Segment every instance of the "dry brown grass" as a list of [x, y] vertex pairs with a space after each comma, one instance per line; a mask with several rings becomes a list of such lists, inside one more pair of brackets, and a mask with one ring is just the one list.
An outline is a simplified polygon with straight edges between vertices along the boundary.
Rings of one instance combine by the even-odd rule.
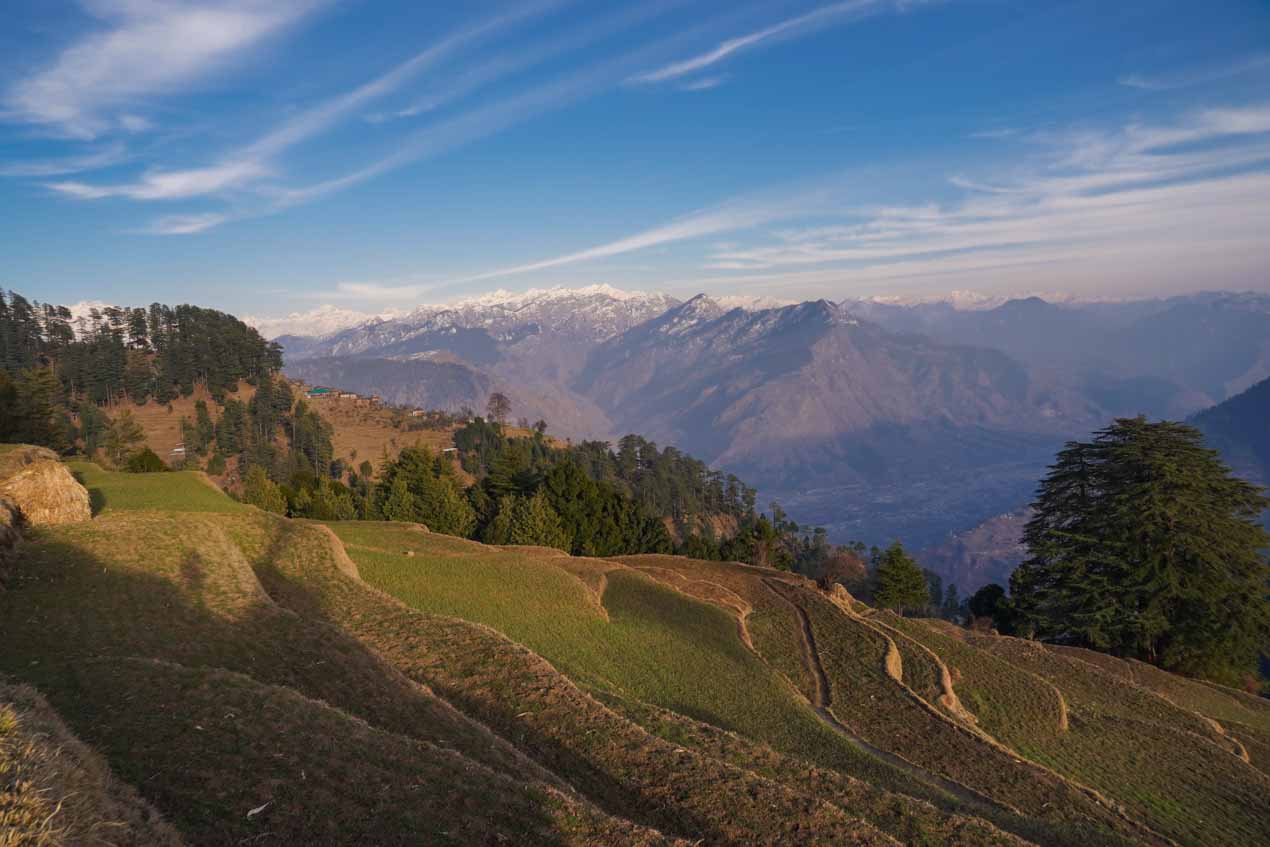
[[[358, 844], [505, 844], [586, 845], [608, 843], [651, 845], [670, 843], [655, 832], [605, 815], [580, 798], [522, 774], [488, 768], [448, 746], [392, 733], [287, 688], [263, 684], [250, 677], [213, 668], [188, 667], [151, 660], [95, 660], [76, 667], [76, 675], [82, 686], [103, 691], [100, 723], [107, 754], [139, 763], [158, 778], [146, 784], [162, 807], [177, 810], [172, 817], [199, 843]], [[148, 701], [137, 716], [136, 692], [148, 692]]]
[[[171, 451], [183, 443], [181, 420], [187, 417], [192, 423], [196, 417], [195, 405], [200, 400], [205, 402], [214, 422], [220, 417], [218, 407], [205, 385], [195, 384], [194, 392], [188, 397], [177, 397], [167, 404], [161, 404], [152, 398], [140, 406], [127, 400], [106, 407], [105, 411], [112, 419], [125, 410], [130, 411], [144, 432], [146, 445], [167, 463], [171, 458]], [[254, 395], [255, 388], [244, 381], [240, 381], [236, 391], [226, 395], [247, 404]]]
[[24, 467], [34, 462], [48, 460], [55, 461], [59, 460], [57, 454], [47, 448], [23, 444], [5, 444], [0, 447], [0, 481], [7, 479]]
[[[854, 602], [837, 605], [806, 580], [767, 569], [670, 557], [574, 558], [546, 548], [494, 548], [401, 525], [350, 523], [328, 528], [239, 507], [226, 512], [163, 512], [171, 500], [213, 493], [192, 476], [177, 489], [114, 490], [113, 505], [92, 522], [38, 530], [23, 548], [17, 575], [0, 601], [0, 669], [40, 688], [71, 726], [193, 842], [623, 844], [627, 843], [1008, 845], [1164, 844], [1140, 820], [1186, 845], [1262, 844], [1270, 781], [1227, 749], [1262, 757], [1259, 704], [1185, 681], [1155, 680], [1137, 667], [1112, 676], [1077, 657], [868, 611]], [[782, 698], [780, 727], [805, 711], [826, 750], [788, 747], [743, 709], [775, 704], [726, 681], [742, 665], [758, 672]], [[826, 730], [798, 689], [848, 728]], [[416, 605], [412, 608], [361, 581], [359, 563], [380, 583]], [[635, 647], [654, 657], [647, 679], [631, 669]], [[103, 473], [100, 487], [148, 484]], [[961, 720], [953, 704], [959, 694], [979, 720]], [[701, 699], [693, 687], [715, 687], [732, 699]], [[1127, 811], [1124, 817], [1083, 785], [1093, 786]], [[948, 788], [948, 779], [991, 799]], [[1059, 731], [1066, 699], [1071, 728]], [[901, 660], [887, 675], [888, 650]], [[692, 656], [718, 656], [706, 668]]]
[[182, 845], [179, 835], [130, 786], [116, 779], [102, 758], [78, 740], [34, 688], [0, 682], [0, 847], [60, 847], [66, 845]]
[[941, 845], [975, 847], [994, 845], [1022, 845], [1032, 843], [1006, 832], [979, 818], [939, 809], [927, 802], [884, 790], [837, 770], [814, 766], [733, 733], [645, 703], [611, 694], [598, 694], [601, 700], [655, 734], [671, 742], [696, 749], [712, 757], [826, 798], [846, 809], [856, 810], [877, 826], [907, 845]]
[[407, 419], [389, 409], [357, 405], [354, 401], [330, 398], [310, 401], [308, 405], [332, 425], [334, 456], [354, 469], [363, 461], [370, 461], [377, 471], [384, 457], [394, 459], [405, 447], [425, 447], [436, 453], [453, 445], [454, 426], [436, 430], [405, 431], [397, 422]]

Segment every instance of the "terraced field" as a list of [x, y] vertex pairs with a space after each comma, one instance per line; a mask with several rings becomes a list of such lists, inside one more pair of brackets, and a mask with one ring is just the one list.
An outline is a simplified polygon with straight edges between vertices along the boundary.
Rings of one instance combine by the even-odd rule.
[[[814, 592], [791, 585], [784, 589], [807, 613], [828, 687], [831, 713], [852, 732], [869, 742], [1029, 815], [1068, 814], [1077, 827], [1085, 815], [1106, 819], [1109, 810], [1122, 809], [1128, 814], [1108, 824], [1130, 838], [1171, 838], [1186, 844], [1235, 844], [1264, 842], [1270, 829], [1269, 793], [1256, 764], [1265, 751], [1260, 730], [1267, 706], [1263, 701], [1201, 682], [1182, 679], [1147, 666], [1084, 651], [1070, 660], [1088, 663], [1067, 666], [1058, 649], [998, 638], [970, 644], [964, 630], [939, 622], [913, 621], [870, 611], [854, 619], [834, 612], [860, 608], [843, 597], [836, 611]], [[763, 600], [753, 575], [738, 567], [726, 576], [720, 566], [665, 558], [655, 566], [700, 578], [705, 571], [757, 606], [746, 616], [753, 643], [775, 665], [791, 665], [790, 626], [770, 610], [760, 617]], [[1010, 659], [1001, 641], [1041, 653], [1069, 674]], [[793, 673], [811, 700], [817, 696], [806, 674]], [[1159, 765], [1145, 766], [1143, 757], [1157, 758], [1159, 749], [1171, 751]], [[653, 573], [649, 556], [625, 559]], [[903, 683], [899, 687], [880, 684], [898, 669]], [[1144, 823], [1146, 832], [1133, 833], [1125, 819]], [[949, 687], [956, 699], [943, 699]]]
[[247, 508], [229, 498], [198, 472], [191, 471], [151, 474], [133, 474], [110, 472], [91, 462], [79, 461], [67, 464], [78, 480], [89, 492], [94, 515], [111, 512], [147, 510], [222, 513], [228, 514], [244, 512]]
[[[1267, 842], [1266, 776], [1257, 768], [1268, 716], [1260, 701], [1144, 668], [880, 614], [793, 576], [759, 568], [650, 556], [597, 561], [537, 548], [493, 548], [402, 524], [294, 522], [233, 503], [195, 474], [124, 475], [75, 464], [97, 507], [93, 521], [35, 531], [0, 599], [0, 673], [33, 688], [0, 689], [0, 798], [22, 796], [30, 830], [32, 795], [6, 792], [6, 707], [29, 725], [36, 688], [65, 723], [66, 750], [85, 741], [102, 758], [86, 772], [84, 796], [105, 798], [72, 820], [82, 836], [48, 843], [721, 844], [1015, 845], [1248, 844]], [[5, 691], [25, 691], [24, 712], [5, 705]], [[36, 758], [28, 744], [17, 760], [26, 774]], [[0, 803], [0, 843], [6, 843], [5, 806]]]
[[[735, 621], [725, 611], [693, 600], [633, 570], [599, 560], [571, 559], [556, 552], [526, 548], [493, 548], [445, 536], [372, 524], [331, 524], [365, 580], [421, 610], [486, 624], [543, 656], [577, 683], [666, 707], [680, 713], [766, 742], [780, 750], [820, 760], [827, 766], [849, 767], [860, 753], [828, 730], [781, 678], [752, 654], [737, 636]], [[590, 585], [576, 574], [592, 574]], [[709, 687], [699, 684], [705, 677], [714, 681]]]
[[[1129, 811], [1162, 832], [1176, 833], [1187, 844], [1250, 844], [1264, 840], [1270, 820], [1270, 779], [1248, 761], [1247, 750], [1230, 739], [1223, 726], [1202, 712], [1182, 707], [1151, 689], [1074, 656], [1033, 643], [1002, 637], [975, 637], [969, 643], [1004, 659], [1012, 666], [1054, 684], [1066, 700], [1069, 730], [1050, 734], [1034, 733], [1006, 737], [1020, 752], [1094, 788], [1124, 804]], [[1168, 750], [1165, 756], [1152, 755], [1151, 750]]]

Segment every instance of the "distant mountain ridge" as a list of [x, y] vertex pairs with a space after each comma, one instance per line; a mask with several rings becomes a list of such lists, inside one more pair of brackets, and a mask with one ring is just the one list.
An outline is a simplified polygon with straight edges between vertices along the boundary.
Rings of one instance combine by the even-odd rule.
[[[280, 337], [287, 359], [287, 373], [310, 382], [335, 383], [363, 392], [377, 393], [392, 403], [435, 406], [452, 410], [465, 406], [481, 410], [490, 391], [500, 391], [512, 398], [514, 416], [551, 421], [555, 433], [568, 437], [616, 437], [609, 419], [585, 398], [573, 394], [565, 387], [595, 345], [659, 315], [680, 302], [665, 294], [623, 291], [604, 284], [581, 288], [532, 289], [522, 294], [498, 292], [445, 305], [425, 305], [392, 319], [377, 318], [319, 337]], [[443, 379], [446, 387], [439, 391], [429, 385], [431, 379]]]
[[827, 525], [833, 538], [885, 542], [898, 536], [917, 548], [939, 545], [951, 534], [1026, 504], [1046, 466], [1066, 438], [1082, 437], [1117, 415], [1179, 418], [1212, 405], [1270, 373], [1270, 297], [1257, 294], [1217, 293], [1128, 302], [1056, 303], [1035, 296], [1002, 301], [961, 293], [952, 302], [816, 301], [788, 305], [752, 297], [679, 299], [663, 294], [592, 286], [496, 293], [369, 321], [316, 337], [283, 337], [288, 372], [311, 383], [332, 383], [401, 403], [481, 410], [490, 391], [511, 397], [514, 417], [547, 420], [557, 437], [612, 439], [632, 430], [691, 452], [758, 483], [765, 497], [777, 497], [801, 522]]
[[703, 294], [595, 348], [572, 388], [596, 402], [621, 429], [632, 428], [678, 446], [750, 479], [807, 521], [828, 526], [833, 537], [880, 541], [898, 535], [914, 543], [931, 543], [948, 531], [978, 522], [983, 508], [1008, 509], [1031, 491], [1037, 473], [1066, 436], [1090, 428], [1099, 416], [1081, 397], [1032, 378], [1025, 368], [998, 350], [933, 342], [924, 336], [892, 333], [826, 300], [755, 312], [727, 311]]
[[483, 329], [493, 337], [527, 326], [549, 322], [552, 329], [598, 339], [618, 333], [671, 307], [680, 301], [665, 294], [624, 291], [605, 284], [587, 287], [534, 289], [518, 294], [500, 291], [447, 304], [421, 305], [408, 311], [385, 315], [362, 314], [363, 319], [330, 331], [286, 334], [291, 339], [311, 339], [304, 349], [317, 355], [348, 355], [376, 352], [405, 343], [422, 334], [456, 328], [472, 330]]
[[1219, 450], [1225, 460], [1239, 475], [1263, 487], [1270, 487], [1270, 379], [1266, 379], [1220, 404], [1196, 415], [1189, 421], [1203, 432], [1209, 445]]
[[1108, 412], [1125, 415], [1144, 413], [1154, 416], [1181, 418], [1227, 399], [1270, 375], [1270, 294], [1213, 292], [1159, 299], [1094, 303], [1054, 303], [1035, 297], [1010, 300], [994, 308], [981, 310], [956, 309], [944, 302], [901, 305], [863, 301], [850, 304], [859, 315], [897, 332], [919, 333], [948, 343], [981, 344], [998, 348], [1031, 368], [1060, 372]]

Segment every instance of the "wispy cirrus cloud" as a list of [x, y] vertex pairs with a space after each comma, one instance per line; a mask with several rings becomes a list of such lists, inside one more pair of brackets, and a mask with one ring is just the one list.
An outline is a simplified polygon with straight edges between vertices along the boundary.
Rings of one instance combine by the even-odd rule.
[[686, 82], [679, 86], [680, 90], [690, 92], [707, 91], [718, 87], [725, 83], [728, 79], [727, 75], [715, 75]]
[[[225, 155], [209, 165], [185, 169], [153, 168], [130, 182], [102, 184], [73, 179], [47, 184], [54, 191], [84, 200], [120, 197], [140, 201], [177, 200], [249, 190], [260, 202], [241, 204], [235, 212], [220, 215], [212, 225], [272, 213], [334, 193], [421, 159], [431, 157], [619, 85], [642, 64], [665, 60], [670, 51], [697, 39], [714, 25], [711, 21], [651, 42], [619, 56], [581, 68], [503, 99], [477, 106], [406, 136], [392, 153], [345, 174], [299, 186], [279, 186], [274, 181], [280, 174], [278, 157], [289, 148], [320, 133], [423, 73], [464, 55], [467, 49], [513, 24], [539, 16], [572, 0], [544, 0], [447, 37], [375, 79], [290, 118], [252, 143]], [[517, 53], [503, 54], [465, 69], [427, 98], [399, 111], [397, 116], [409, 116], [471, 93], [482, 85], [631, 26], [677, 6], [686, 0], [661, 0], [581, 27], [561, 38]], [[900, 6], [895, 0], [854, 0], [826, 6], [757, 33], [762, 40], [809, 31], [830, 21], [888, 6]], [[719, 85], [726, 77], [714, 74], [682, 83], [684, 90], [705, 90]], [[156, 223], [155, 231], [174, 231], [165, 218]]]
[[569, 0], [539, 0], [539, 2], [523, 5], [515, 10], [483, 21], [443, 38], [385, 73], [350, 91], [329, 99], [285, 122], [236, 155], [241, 158], [257, 160], [269, 158], [323, 131], [374, 101], [393, 92], [422, 73], [453, 59], [466, 50], [506, 29], [566, 5]]
[[714, 275], [696, 278], [695, 285], [762, 286], [771, 292], [783, 285], [833, 287], [852, 283], [933, 279], [943, 275], [987, 274], [1002, 277], [1043, 267], [1051, 285], [1074, 267], [1147, 281], [1153, 273], [1169, 279], [1209, 264], [1216, 271], [1236, 268], [1243, 272], [1270, 260], [1270, 249], [1262, 231], [1270, 209], [1270, 109], [1262, 106], [1200, 109], [1170, 123], [1127, 125], [1097, 133], [1086, 131], [1029, 139], [1029, 152], [1040, 142], [1043, 153], [1029, 165], [980, 177], [955, 176], [951, 182], [965, 193], [960, 202], [849, 206], [852, 182], [847, 176], [827, 181], [816, 190], [776, 192], [711, 208], [591, 248], [455, 279], [452, 286], [549, 270], [669, 244], [736, 233], [742, 236], [708, 244], [702, 269]]
[[832, 205], [835, 193], [832, 181], [827, 181], [815, 188], [801, 188], [792, 192], [770, 192], [730, 201], [686, 215], [663, 225], [647, 229], [632, 235], [582, 250], [546, 259], [498, 269], [453, 280], [448, 284], [457, 285], [528, 273], [606, 258], [668, 244], [745, 230], [776, 221], [823, 211]]
[[620, 12], [580, 26], [560, 36], [520, 50], [504, 51], [461, 70], [451, 78], [439, 82], [423, 96], [393, 113], [372, 115], [367, 118], [377, 123], [394, 118], [409, 118], [430, 112], [469, 95], [487, 85], [542, 64], [552, 59], [583, 48], [610, 36], [625, 32], [676, 7], [684, 5], [687, 0], [658, 0], [658, 2], [643, 2]]
[[706, 52], [630, 77], [629, 83], [658, 83], [681, 78], [715, 65], [735, 55], [762, 45], [806, 34], [822, 27], [855, 19], [880, 11], [890, 4], [881, 0], [849, 0], [829, 5], [746, 34], [725, 40]]
[[92, 0], [83, 5], [107, 25], [70, 45], [47, 67], [10, 85], [3, 95], [3, 117], [10, 121], [40, 126], [59, 136], [88, 140], [112, 131], [137, 132], [149, 128], [150, 122], [135, 111], [151, 96], [168, 94], [218, 68], [316, 9], [327, 0], [230, 0], [218, 3], [166, 0]]
[[94, 152], [76, 156], [13, 162], [0, 167], [0, 177], [43, 178], [59, 176], [104, 168], [126, 161], [129, 155], [124, 145], [116, 142]]
[[997, 140], [1009, 138], [1017, 136], [1019, 132], [1016, 128], [1006, 127], [982, 130], [970, 133], [968, 137], [972, 139], [989, 140]]
[[1243, 57], [1233, 61], [1220, 64], [1151, 74], [1137, 73], [1126, 74], [1118, 79], [1120, 85], [1147, 91], [1162, 91], [1183, 88], [1226, 79], [1259, 70], [1270, 69], [1270, 51]]
[[517, 125], [546, 115], [620, 85], [633, 69], [679, 45], [685, 36], [681, 34], [647, 43], [631, 51], [578, 68], [509, 96], [476, 106], [407, 135], [391, 154], [345, 174], [305, 185], [272, 189], [270, 195], [277, 208], [286, 208], [341, 191], [414, 162], [435, 156]]
[[173, 215], [160, 217], [138, 232], [143, 234], [160, 235], [184, 235], [193, 234], [205, 231], [219, 225], [225, 221], [227, 216], [219, 213], [205, 213], [203, 214]]
[[337, 283], [332, 289], [313, 292], [309, 295], [309, 299], [351, 300], [361, 303], [406, 303], [418, 300], [425, 295], [438, 289], [441, 284], [434, 282], [395, 282], [391, 284], [376, 282], [345, 281]]
[[1133, 124], [1102, 132], [1082, 132], [1046, 138], [1044, 158], [1028, 167], [978, 178], [954, 177], [953, 184], [966, 192], [960, 202], [881, 205], [852, 209], [838, 224], [788, 229], [770, 234], [769, 242], [713, 249], [706, 260], [705, 270], [729, 273], [727, 278], [770, 285], [785, 277], [792, 284], [832, 278], [850, 281], [927, 277], [1009, 265], [1077, 263], [1121, 274], [1175, 276], [1183, 266], [1193, 273], [1197, 256], [1219, 268], [1234, 265], [1245, 269], [1270, 258], [1261, 229], [1270, 209], [1270, 110], [1263, 106], [1203, 109], [1161, 125]]
[[[53, 183], [48, 186], [57, 192], [82, 199], [117, 197], [146, 201], [176, 200], [218, 193], [252, 184], [274, 173], [273, 160], [286, 150], [319, 134], [377, 99], [387, 95], [422, 72], [452, 58], [462, 50], [507, 27], [561, 5], [568, 0], [543, 0], [477, 24], [440, 40], [381, 75], [347, 92], [330, 98], [286, 120], [250, 144], [226, 155], [217, 164], [189, 169], [154, 169], [130, 183], [98, 185], [76, 182]], [[225, 214], [218, 223], [231, 219]], [[199, 232], [211, 227], [204, 227], [190, 232]]]
[[59, 193], [78, 198], [92, 200], [113, 197], [124, 197], [136, 200], [162, 200], [185, 199], [225, 190], [265, 176], [270, 172], [263, 163], [248, 158], [204, 168], [172, 171], [151, 171], [132, 183], [109, 185], [89, 184], [77, 181], [49, 182], [48, 187]]

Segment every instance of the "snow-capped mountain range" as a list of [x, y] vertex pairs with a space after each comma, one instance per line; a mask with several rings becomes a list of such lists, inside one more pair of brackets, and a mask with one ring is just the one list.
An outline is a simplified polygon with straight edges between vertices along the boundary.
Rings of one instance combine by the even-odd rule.
[[[677, 297], [659, 292], [622, 289], [606, 284], [577, 287], [556, 286], [516, 292], [501, 289], [449, 302], [377, 311], [360, 310], [328, 304], [278, 317], [249, 315], [242, 318], [268, 338], [324, 339], [348, 330], [394, 323], [394, 327], [381, 330], [405, 336], [410, 324], [427, 325], [431, 331], [446, 321], [460, 328], [495, 327], [550, 318], [567, 318], [574, 331], [582, 330], [599, 340], [624, 330], [630, 316], [649, 315], [649, 311], [664, 310], [681, 302]], [[882, 295], [842, 300], [846, 308], [941, 306], [957, 311], [985, 311], [1026, 296], [1040, 296], [1052, 303], [1076, 303], [1070, 295], [1048, 294], [1010, 296], [959, 290], [936, 296], [908, 296]], [[758, 295], [724, 295], [711, 298], [724, 312], [739, 308], [750, 312], [794, 305], [796, 300]], [[339, 352], [356, 352], [356, 343]]]
[[311, 310], [293, 312], [281, 317], [265, 317], [250, 315], [243, 316], [242, 321], [254, 327], [265, 337], [270, 339], [285, 336], [310, 337], [323, 337], [360, 324], [388, 320], [403, 316], [407, 310], [392, 309], [377, 313], [372, 313], [339, 307], [331, 304], [324, 304]]
[[[242, 318], [268, 338], [292, 337], [323, 340], [348, 330], [359, 329], [367, 338], [365, 344], [382, 343], [392, 337], [403, 340], [412, 334], [412, 328], [425, 332], [447, 327], [505, 329], [510, 325], [553, 318], [552, 328], [603, 335], [624, 330], [632, 316], [651, 316], [679, 302], [674, 298], [661, 293], [622, 290], [608, 285], [577, 287], [534, 288], [523, 292], [499, 290], [442, 304], [423, 304], [412, 308], [373, 313], [327, 305], [305, 312], [296, 312], [281, 318], [249, 316]], [[338, 353], [358, 352], [359, 343], [349, 338], [342, 345]]]

